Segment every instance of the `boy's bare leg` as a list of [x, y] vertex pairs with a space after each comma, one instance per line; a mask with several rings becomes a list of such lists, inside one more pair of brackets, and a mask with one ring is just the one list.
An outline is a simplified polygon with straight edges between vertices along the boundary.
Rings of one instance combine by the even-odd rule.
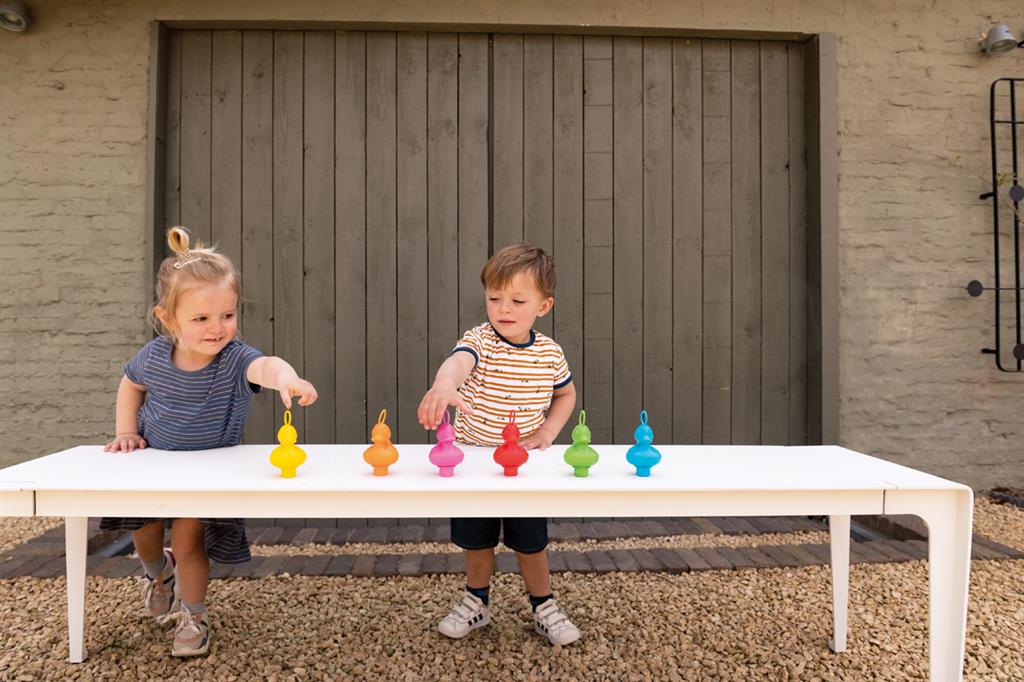
[[209, 563], [203, 543], [203, 524], [197, 519], [187, 519], [179, 518], [173, 520], [172, 531], [172, 547], [178, 568], [179, 591], [183, 600], [190, 603], [205, 602], [209, 572]]
[[155, 521], [147, 524], [138, 530], [132, 532], [133, 543], [140, 560], [148, 562], [155, 562], [162, 556], [164, 537], [164, 527], [162, 521]]
[[549, 564], [546, 550], [529, 554], [516, 552], [519, 563], [520, 571], [530, 595], [536, 597], [542, 597], [552, 593]]
[[466, 562], [466, 574], [467, 586], [475, 589], [488, 587], [495, 567], [495, 558], [494, 549], [466, 550], [465, 554]]

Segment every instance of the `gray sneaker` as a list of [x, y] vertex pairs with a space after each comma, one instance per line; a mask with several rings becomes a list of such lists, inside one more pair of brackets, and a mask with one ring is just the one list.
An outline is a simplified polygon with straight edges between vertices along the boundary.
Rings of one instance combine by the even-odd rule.
[[176, 579], [176, 563], [171, 549], [164, 549], [166, 564], [160, 575], [154, 579], [144, 576], [142, 585], [143, 599], [143, 614], [150, 617], [160, 617], [172, 612], [179, 604], [179, 594]]
[[186, 657], [203, 655], [207, 653], [210, 645], [210, 628], [206, 612], [193, 613], [182, 607], [178, 615], [178, 621], [173, 641], [171, 655], [175, 657]]

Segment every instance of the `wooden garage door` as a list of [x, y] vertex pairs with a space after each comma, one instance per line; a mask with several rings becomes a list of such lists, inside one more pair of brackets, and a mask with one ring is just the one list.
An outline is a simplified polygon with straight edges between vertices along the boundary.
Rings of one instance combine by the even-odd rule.
[[[168, 32], [163, 213], [158, 225], [184, 224], [236, 260], [243, 275], [242, 331], [247, 342], [285, 358], [318, 386], [320, 402], [296, 416], [304, 442], [362, 442], [380, 408], [387, 408], [398, 443], [426, 441], [414, 410], [460, 332], [484, 319], [478, 273], [490, 252], [524, 238], [554, 253], [559, 274], [555, 310], [537, 326], [565, 348], [596, 442], [629, 442], [641, 409], [647, 409], [659, 443], [803, 443], [817, 428], [808, 422], [808, 292], [803, 45], [785, 42], [632, 37], [386, 32], [182, 30]], [[248, 441], [271, 442], [280, 418], [280, 402], [267, 394], [257, 398], [246, 434]]]

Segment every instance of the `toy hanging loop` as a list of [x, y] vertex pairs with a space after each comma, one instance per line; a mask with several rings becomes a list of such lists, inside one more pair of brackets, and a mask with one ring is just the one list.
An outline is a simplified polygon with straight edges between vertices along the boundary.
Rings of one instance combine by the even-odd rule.
[[291, 425], [292, 421], [292, 415], [291, 410], [285, 410], [283, 417], [285, 425]]
[[378, 417], [377, 423], [379, 424], [384, 422], [386, 418], [387, 414], [387, 411], [385, 407], [384, 409], [382, 409]]
[[512, 410], [514, 411], [510, 411], [509, 417], [509, 421], [512, 425], [516, 423], [516, 411]]
[[642, 410], [640, 416], [641, 420], [641, 424], [646, 425], [647, 425], [648, 421], [648, 416], [646, 410]]
[[450, 418], [448, 409], [446, 407], [442, 421], [442, 424], [449, 424], [450, 422]]
[[579, 416], [579, 422], [578, 420], [579, 425], [585, 425], [585, 410], [581, 410]]

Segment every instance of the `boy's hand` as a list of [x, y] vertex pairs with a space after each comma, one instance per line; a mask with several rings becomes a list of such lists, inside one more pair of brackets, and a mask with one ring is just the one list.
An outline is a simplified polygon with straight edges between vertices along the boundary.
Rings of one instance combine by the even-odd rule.
[[290, 376], [281, 380], [279, 384], [274, 387], [280, 394], [283, 403], [286, 409], [291, 409], [293, 396], [299, 397], [298, 404], [301, 406], [308, 406], [315, 402], [318, 396], [316, 389], [310, 382], [295, 376]]
[[520, 445], [528, 450], [535, 449], [544, 450], [551, 446], [553, 442], [554, 436], [550, 434], [542, 427], [538, 429], [527, 437], [520, 440]]
[[148, 447], [145, 439], [136, 433], [117, 434], [114, 439], [105, 445], [104, 452], [130, 452], [136, 449], [142, 449]]
[[449, 406], [453, 405], [465, 414], [473, 414], [473, 410], [468, 406], [455, 388], [446, 384], [436, 384], [425, 394], [418, 408], [418, 420], [425, 430], [435, 430], [441, 423], [445, 412]]

